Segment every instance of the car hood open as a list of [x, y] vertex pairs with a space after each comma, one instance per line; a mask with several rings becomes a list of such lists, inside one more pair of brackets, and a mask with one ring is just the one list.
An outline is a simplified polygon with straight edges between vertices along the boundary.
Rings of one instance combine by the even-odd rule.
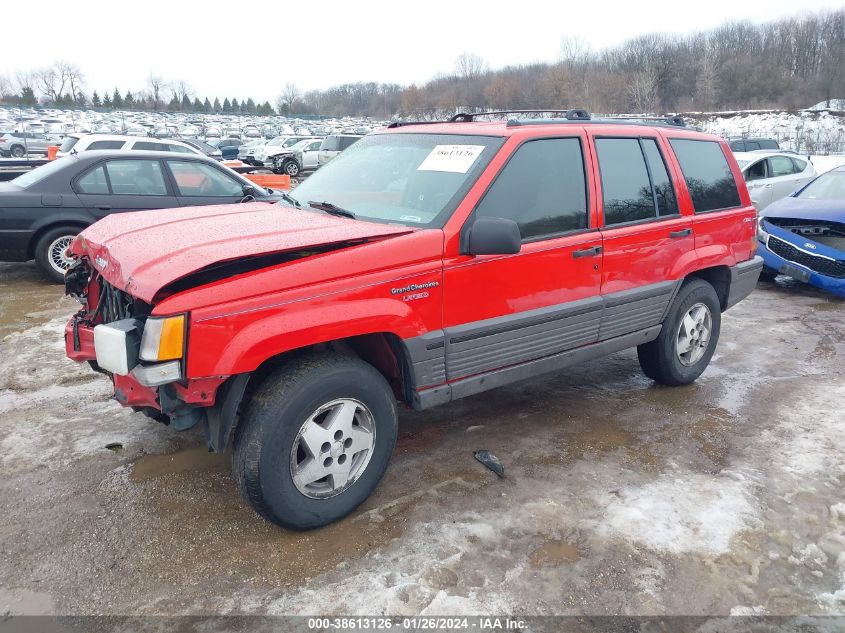
[[360, 221], [277, 205], [257, 202], [216, 206], [194, 207], [112, 214], [85, 229], [69, 248], [73, 255], [86, 257], [109, 283], [146, 302], [151, 302], [160, 289], [190, 274], [218, 263], [283, 253], [319, 247], [340, 247], [412, 232], [412, 228]]
[[832, 221], [845, 223], [845, 200], [822, 200], [802, 198], [788, 197], [777, 201], [768, 206], [761, 214], [762, 218], [790, 218], [812, 220]]

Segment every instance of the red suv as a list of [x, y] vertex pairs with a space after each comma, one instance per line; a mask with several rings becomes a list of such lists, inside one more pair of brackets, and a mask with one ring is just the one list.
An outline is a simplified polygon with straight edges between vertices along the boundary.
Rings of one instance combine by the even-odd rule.
[[183, 430], [202, 423], [211, 451], [223, 451], [232, 441], [234, 473], [243, 494], [260, 514], [277, 524], [300, 529], [324, 525], [349, 513], [370, 494], [384, 473], [397, 436], [397, 403], [420, 410], [635, 346], [643, 372], [658, 383], [678, 386], [696, 380], [710, 361], [719, 338], [721, 313], [752, 292], [763, 264], [756, 256], [756, 215], [737, 165], [725, 141], [684, 127], [682, 122], [653, 123], [592, 119], [583, 111], [570, 111], [562, 118], [491, 122], [464, 115], [437, 124], [396, 124], [364, 138], [295, 189], [283, 204], [254, 203], [110, 215], [83, 231], [69, 249], [78, 262], [66, 275], [67, 292], [84, 303], [65, 328], [67, 355], [111, 376], [116, 400]]

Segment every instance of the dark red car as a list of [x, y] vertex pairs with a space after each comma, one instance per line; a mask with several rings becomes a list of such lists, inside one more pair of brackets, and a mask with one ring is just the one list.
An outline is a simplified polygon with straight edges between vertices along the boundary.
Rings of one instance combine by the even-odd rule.
[[205, 424], [210, 450], [221, 451], [232, 441], [235, 478], [254, 508], [271, 521], [298, 529], [322, 525], [348, 514], [370, 494], [385, 471], [397, 434], [397, 404], [423, 409], [634, 346], [644, 372], [655, 381], [670, 385], [689, 384], [705, 370], [719, 338], [721, 313], [752, 292], [763, 264], [756, 249], [756, 214], [733, 156], [723, 140], [685, 128], [678, 120], [660, 124], [591, 119], [581, 110], [560, 118], [478, 123], [467, 115], [439, 124], [399, 124], [364, 138], [294, 190], [288, 202], [161, 210], [109, 216], [82, 232], [70, 249], [79, 262], [66, 276], [67, 290], [85, 305], [66, 325], [66, 354], [111, 376], [117, 400], [168, 422], [177, 430]]

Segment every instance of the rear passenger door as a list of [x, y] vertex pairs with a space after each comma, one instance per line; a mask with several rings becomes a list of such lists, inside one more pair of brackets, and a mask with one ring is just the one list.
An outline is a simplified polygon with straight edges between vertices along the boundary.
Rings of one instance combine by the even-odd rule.
[[721, 263], [730, 258], [741, 260], [748, 258], [752, 244], [756, 247], [755, 236], [754, 207], [743, 207], [736, 181], [722, 145], [719, 141], [679, 138], [670, 138], [669, 141], [686, 183], [694, 213], [693, 222], [695, 245], [700, 261], [705, 265], [709, 260]]
[[601, 310], [600, 286], [601, 264], [601, 235], [590, 224], [591, 210], [584, 159], [586, 137], [532, 139], [517, 147], [467, 220], [465, 230], [478, 218], [508, 218], [518, 223], [522, 237], [521, 252], [511, 255], [480, 255], [469, 258], [463, 256], [444, 262], [444, 320], [447, 380], [455, 380], [564, 351], [597, 341]]
[[192, 206], [235, 203], [240, 202], [245, 196], [242, 183], [226, 173], [212, 165], [197, 161], [175, 159], [166, 161], [169, 169], [179, 202], [180, 206]]
[[628, 334], [660, 323], [676, 288], [675, 271], [683, 260], [692, 256], [694, 248], [692, 218], [680, 212], [677, 193], [677, 183], [673, 181], [663, 141], [659, 136], [631, 136], [593, 137], [599, 171], [600, 197], [603, 214], [602, 238], [603, 258], [601, 290], [605, 303], [600, 335], [602, 340]]
[[768, 159], [771, 178], [770, 182], [773, 186], [772, 195], [772, 201], [786, 197], [794, 191], [801, 187], [805, 181], [799, 175], [799, 170], [791, 158], [786, 156], [773, 156]]
[[99, 163], [76, 178], [73, 182], [73, 187], [83, 205], [88, 208], [95, 217], [100, 218], [117, 211], [129, 211], [178, 207], [178, 202], [167, 183], [161, 162], [157, 160], [127, 158], [129, 159], [112, 159]]

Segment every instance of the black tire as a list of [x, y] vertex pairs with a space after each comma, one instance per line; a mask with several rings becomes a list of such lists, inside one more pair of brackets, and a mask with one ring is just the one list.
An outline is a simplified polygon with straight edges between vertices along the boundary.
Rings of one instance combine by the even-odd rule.
[[769, 282], [774, 281], [778, 274], [776, 270], [764, 266], [760, 273], [759, 280]]
[[[257, 512], [267, 520], [287, 528], [302, 530], [326, 525], [348, 515], [370, 495], [384, 474], [394, 447], [397, 435], [397, 410], [395, 397], [388, 383], [376, 369], [360, 359], [326, 353], [305, 356], [290, 362], [265, 379], [251, 396], [235, 433], [233, 456], [233, 471], [241, 493]], [[338, 398], [351, 398], [363, 403], [372, 414], [375, 428], [375, 438], [370, 459], [353, 483], [334, 496], [326, 498], [311, 498], [296, 487], [291, 470], [291, 455], [303, 424], [320, 407]]]
[[[717, 295], [713, 287], [702, 279], [690, 279], [683, 284], [671, 305], [658, 338], [651, 342], [638, 346], [637, 350], [639, 362], [644, 373], [654, 381], [665, 385], [674, 386], [689, 384], [700, 376], [710, 362], [718, 342], [721, 322], [721, 306]], [[684, 365], [677, 352], [677, 339], [682, 319], [692, 307], [699, 303], [704, 304], [709, 311], [711, 320], [711, 332], [704, 354], [693, 365]]]
[[21, 158], [25, 156], [26, 152], [24, 147], [20, 145], [15, 145], [11, 147], [11, 155], [16, 158]]
[[52, 260], [50, 250], [53, 243], [62, 238], [72, 238], [76, 236], [81, 229], [75, 226], [59, 226], [46, 231], [38, 240], [34, 248], [34, 252], [36, 263], [42, 271], [52, 282], [59, 283], [64, 283], [64, 271], [58, 269]]
[[282, 163], [282, 172], [287, 175], [293, 178], [298, 176], [301, 170], [299, 163], [294, 159], [288, 159]]

